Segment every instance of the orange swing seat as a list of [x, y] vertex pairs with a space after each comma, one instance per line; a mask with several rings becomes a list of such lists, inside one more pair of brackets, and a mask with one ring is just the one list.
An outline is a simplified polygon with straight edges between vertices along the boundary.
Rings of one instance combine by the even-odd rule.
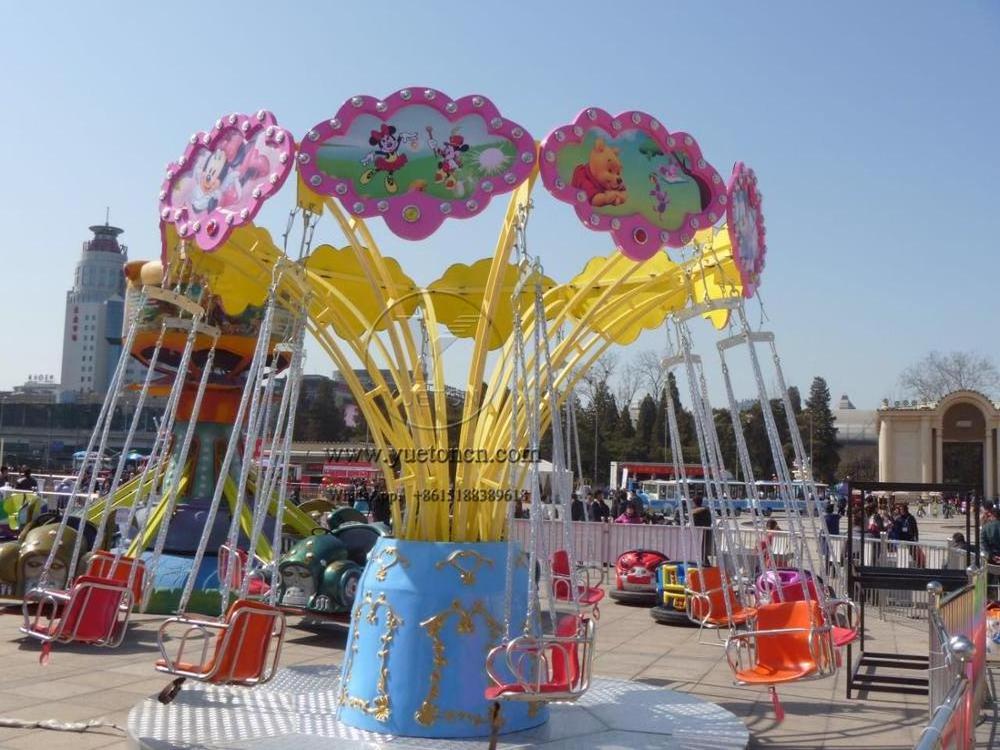
[[[721, 570], [717, 567], [688, 568], [686, 575], [688, 590], [688, 616], [692, 621], [703, 626], [714, 627], [727, 627], [731, 624], [742, 625], [753, 620], [757, 616], [758, 608], [743, 606], [734, 586], [730, 581], [727, 594], [722, 584]], [[727, 612], [726, 599], [728, 595], [729, 601], [729, 611]]]
[[[104, 550], [98, 550], [91, 554], [87, 569], [87, 575], [110, 579], [125, 584], [132, 578], [131, 592], [133, 604], [142, 602], [146, 580], [146, 566], [144, 560], [122, 555], [116, 565], [114, 561], [115, 554]], [[135, 574], [131, 573], [135, 567]]]
[[819, 604], [811, 600], [764, 604], [757, 608], [756, 631], [732, 634], [726, 642], [726, 656], [738, 684], [773, 686], [777, 684], [827, 676], [836, 667], [830, 626], [825, 623]]
[[[233, 602], [222, 621], [190, 619], [184, 616], [167, 619], [161, 627], [157, 637], [162, 657], [154, 665], [159, 672], [220, 684], [253, 685], [268, 682], [275, 673], [285, 632], [285, 617], [281, 611], [263, 602], [242, 599]], [[166, 632], [174, 626], [184, 627], [174, 659], [167, 655]], [[202, 640], [201, 658], [196, 662], [184, 661], [184, 652], [190, 638], [197, 636]], [[214, 649], [208, 654], [214, 640], [209, 636], [215, 630]]]

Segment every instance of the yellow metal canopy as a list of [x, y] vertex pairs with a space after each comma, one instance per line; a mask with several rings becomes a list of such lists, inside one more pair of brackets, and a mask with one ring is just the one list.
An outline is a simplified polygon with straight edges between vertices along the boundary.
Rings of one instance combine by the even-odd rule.
[[[381, 468], [389, 490], [407, 497], [405, 510], [393, 504], [394, 525], [400, 538], [469, 541], [502, 539], [506, 503], [448, 498], [451, 489], [501, 489], [510, 485], [509, 464], [492, 460], [458, 460], [453, 479], [447, 463], [419, 459], [429, 450], [492, 456], [507, 448], [528, 446], [528, 424], [523, 409], [512, 431], [509, 392], [533, 387], [533, 382], [516, 382], [513, 364], [513, 311], [521, 307], [524, 341], [530, 341], [536, 324], [533, 282], [519, 295], [513, 294], [521, 270], [511, 262], [518, 210], [529, 204], [533, 178], [513, 192], [493, 256], [470, 264], [454, 264], [426, 288], [418, 287], [396, 260], [383, 255], [364, 222], [345, 213], [336, 201], [313, 194], [300, 182], [298, 193], [300, 206], [330, 218], [346, 242], [338, 249], [329, 244], [319, 246], [301, 262], [293, 262], [275, 246], [267, 231], [253, 226], [237, 229], [226, 243], [210, 255], [182, 245], [169, 227], [164, 235], [168, 268], [187, 265], [202, 276], [229, 315], [239, 314], [249, 305], [263, 305], [272, 279], [277, 277], [279, 300], [291, 309], [306, 309], [310, 332], [342, 373], [368, 425], [376, 447], [399, 457], [398, 468], [383, 460]], [[543, 309], [549, 332], [562, 331], [561, 339], [550, 339], [551, 372], [541, 368], [543, 394], [550, 382], [561, 399], [611, 345], [626, 345], [689, 305], [738, 296], [742, 292], [726, 229], [700, 231], [677, 263], [664, 252], [639, 263], [617, 253], [590, 259], [576, 276], [562, 285], [544, 276], [541, 281]], [[445, 402], [445, 381], [440, 334], [445, 328], [451, 335], [473, 339], [462, 411], [457, 421]], [[409, 321], [419, 309], [426, 325], [429, 347], [415, 340]], [[704, 314], [719, 328], [726, 324], [728, 312], [708, 307]], [[544, 401], [540, 417], [544, 429], [558, 405]], [[486, 373], [486, 352], [499, 349], [492, 372]], [[353, 373], [359, 360], [368, 371], [367, 383]]]

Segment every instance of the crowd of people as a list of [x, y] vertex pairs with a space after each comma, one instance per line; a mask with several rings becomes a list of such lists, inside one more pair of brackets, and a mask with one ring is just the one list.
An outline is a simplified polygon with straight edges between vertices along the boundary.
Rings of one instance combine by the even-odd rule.
[[22, 466], [19, 475], [15, 475], [13, 467], [4, 465], [0, 467], [0, 488], [11, 488], [16, 490], [29, 491], [36, 490], [38, 485], [37, 480], [33, 477], [31, 469], [26, 466]]

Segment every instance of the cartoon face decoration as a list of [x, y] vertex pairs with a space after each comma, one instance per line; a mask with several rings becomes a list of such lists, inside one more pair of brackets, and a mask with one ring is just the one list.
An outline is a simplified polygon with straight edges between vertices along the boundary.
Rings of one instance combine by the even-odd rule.
[[580, 114], [574, 122], [555, 129], [543, 142], [541, 150], [541, 177], [546, 188], [558, 199], [574, 206], [578, 216], [588, 228], [597, 231], [608, 231], [627, 257], [640, 261], [651, 257], [664, 246], [679, 247], [690, 241], [696, 231], [711, 226], [722, 216], [727, 199], [721, 176], [703, 157], [693, 137], [685, 133], [671, 133], [657, 120], [642, 112], [632, 111], [613, 116], [601, 109], [589, 108]]
[[[22, 594], [37, 586], [42, 577], [44, 566], [57, 535], [58, 524], [48, 524], [30, 530], [24, 538], [18, 550], [18, 589]], [[68, 566], [77, 533], [71, 528], [65, 528], [57, 553], [49, 572], [49, 579], [52, 586], [63, 587], [68, 582]]]
[[191, 238], [202, 250], [211, 251], [224, 242], [234, 228], [252, 220], [266, 199], [280, 188], [291, 171], [293, 163], [294, 143], [290, 134], [278, 125], [272, 113], [261, 111], [254, 116], [234, 114], [219, 120], [211, 131], [195, 133], [181, 159], [167, 167], [167, 177], [160, 192], [160, 215], [163, 222], [175, 224], [181, 239]]
[[762, 199], [758, 188], [755, 172], [742, 162], [738, 162], [734, 167], [728, 186], [727, 226], [732, 248], [733, 258], [740, 274], [744, 297], [751, 298], [758, 287], [765, 260], [766, 250], [766, 236], [762, 211]]
[[279, 562], [280, 581], [279, 600], [283, 606], [312, 609], [316, 608], [317, 601], [326, 598], [323, 591], [323, 577], [329, 566], [348, 558], [348, 550], [342, 541], [331, 535], [319, 535], [300, 540]]
[[619, 590], [649, 591], [654, 585], [655, 569], [664, 562], [669, 562], [667, 557], [658, 552], [645, 550], [633, 550], [624, 553], [617, 559], [616, 570]]
[[303, 565], [294, 563], [281, 566], [281, 605], [299, 608], [305, 608], [316, 592], [316, 583], [313, 572]]
[[392, 232], [407, 239], [423, 239], [437, 229], [446, 218], [468, 218], [481, 212], [493, 196], [512, 191], [530, 175], [536, 159], [534, 139], [522, 127], [504, 118], [487, 98], [476, 95], [454, 100], [434, 89], [401, 89], [384, 100], [358, 95], [343, 105], [334, 118], [318, 123], [303, 139], [298, 159], [301, 176], [313, 192], [337, 197], [351, 214], [364, 217], [382, 216]]

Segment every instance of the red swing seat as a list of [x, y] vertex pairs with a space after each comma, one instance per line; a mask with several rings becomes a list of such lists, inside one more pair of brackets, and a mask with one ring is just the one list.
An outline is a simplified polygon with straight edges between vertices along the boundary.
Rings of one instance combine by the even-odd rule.
[[[855, 604], [851, 600], [838, 599], [827, 601], [827, 608], [831, 630], [831, 635], [834, 647], [839, 648], [846, 646], [856, 641], [859, 636], [859, 623]], [[843, 615], [838, 614], [842, 609]]]
[[[569, 556], [567, 550], [558, 550], [552, 556], [551, 567], [553, 594], [557, 602], [564, 602], [573, 603], [586, 607], [595, 607], [605, 596], [604, 590], [598, 586], [590, 586], [590, 566], [581, 566], [574, 572], [571, 568]], [[584, 583], [580, 583], [577, 577], [580, 573], [584, 573]]]
[[808, 600], [765, 604], [757, 608], [756, 631], [732, 634], [726, 644], [727, 659], [738, 684], [773, 686], [777, 684], [829, 675], [836, 666], [829, 626], [824, 624], [824, 619], [818, 602]]
[[[574, 700], [581, 696], [589, 686], [595, 632], [594, 621], [589, 617], [566, 615], [558, 620], [554, 636], [540, 637], [523, 636], [493, 649], [487, 659], [487, 674], [494, 683], [484, 691], [484, 698], [489, 701], [510, 700], [537, 700], [536, 696], [544, 696], [541, 700]], [[496, 674], [493, 663], [501, 654], [505, 657], [508, 669], [514, 675], [514, 681], [508, 681]], [[523, 669], [528, 666], [528, 675]]]
[[[285, 618], [281, 611], [262, 602], [250, 600], [236, 600], [230, 607], [222, 621], [196, 620], [181, 617], [171, 618], [161, 626], [158, 637], [162, 659], [156, 661], [155, 667], [158, 671], [218, 684], [252, 685], [267, 682], [275, 673], [285, 632]], [[184, 629], [174, 660], [168, 656], [164, 639], [167, 629], [173, 625], [183, 625]], [[202, 639], [201, 659], [197, 662], [184, 661], [184, 651], [189, 639], [194, 634]], [[212, 640], [209, 636], [211, 631], [216, 631], [213, 653], [208, 655]]]
[[[56, 642], [68, 643], [73, 642], [115, 647], [123, 640], [133, 601], [131, 592], [118, 580], [91, 575], [80, 575], [68, 591], [37, 589], [26, 594], [23, 605], [24, 623], [20, 630], [27, 635], [47, 643]], [[30, 604], [37, 604], [34, 617], [28, 611]]]
[[[104, 550], [98, 550], [91, 554], [87, 569], [87, 575], [118, 581], [123, 584], [127, 584], [131, 575], [132, 578], [131, 592], [133, 604], [142, 602], [146, 580], [146, 566], [143, 560], [127, 556], [120, 557], [116, 565], [114, 562], [115, 554]], [[135, 574], [131, 573], [134, 566]]]
[[[248, 551], [236, 548], [236, 557], [232, 564], [232, 569], [230, 573], [230, 589], [237, 590], [241, 588], [249, 560]], [[271, 589], [262, 576], [252, 574], [248, 587], [248, 598], [259, 599], [267, 595]], [[231, 548], [227, 545], [222, 545], [219, 549], [217, 561], [217, 573], [220, 583], [224, 578], [226, 574], [226, 569], [230, 564]]]
[[[744, 606], [737, 595], [735, 586], [729, 581], [727, 594], [722, 584], [721, 570], [717, 567], [688, 568], [685, 574], [688, 588], [687, 594], [689, 619], [700, 625], [716, 628], [747, 624], [757, 616], [758, 608]], [[729, 602], [729, 611], [727, 611], [727, 595]]]

